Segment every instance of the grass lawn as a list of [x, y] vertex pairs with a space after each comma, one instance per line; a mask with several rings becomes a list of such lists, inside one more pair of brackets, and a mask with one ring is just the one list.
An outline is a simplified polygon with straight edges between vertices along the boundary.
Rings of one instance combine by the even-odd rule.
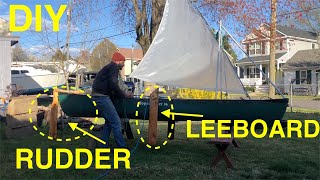
[[[138, 149], [131, 155], [131, 170], [124, 170], [122, 163], [119, 170], [110, 170], [105, 178], [114, 179], [211, 179], [215, 178], [222, 179], [243, 179], [247, 178], [262, 179], [320, 179], [320, 163], [319, 136], [315, 139], [301, 139], [295, 138], [289, 139], [273, 138], [255, 139], [252, 137], [238, 140], [241, 148], [228, 148], [227, 153], [235, 165], [235, 170], [227, 170], [223, 161], [221, 161], [216, 169], [211, 168], [210, 164], [217, 151], [213, 145], [205, 144], [209, 139], [186, 139], [186, 125], [183, 121], [176, 124], [176, 130], [175, 139], [164, 146], [159, 150], [153, 150], [147, 149], [143, 143], [140, 143]], [[0, 152], [1, 161], [0, 179], [95, 179], [106, 172], [103, 170], [96, 170], [93, 165], [90, 169], [82, 170], [76, 170], [73, 168], [66, 170], [57, 170], [53, 169], [45, 170], [41, 170], [37, 169], [29, 170], [25, 167], [21, 170], [15, 170], [15, 152], [16, 148], [41, 148], [45, 150], [48, 148], [87, 148], [89, 137], [81, 137], [78, 141], [64, 142], [53, 142], [39, 135], [19, 140], [9, 140], [4, 138], [4, 126], [1, 122], [1, 140]], [[320, 114], [314, 113], [293, 113], [287, 112], [284, 119], [320, 119]], [[158, 123], [159, 135], [158, 140], [159, 144], [166, 140], [166, 135], [167, 125], [164, 123]], [[60, 132], [59, 137], [68, 137], [81, 134], [73, 131], [66, 129]], [[132, 127], [134, 131], [135, 140], [128, 140], [128, 147], [133, 148], [138, 138], [136, 131], [136, 125], [132, 121]], [[199, 123], [193, 124], [193, 132], [201, 132]], [[141, 128], [145, 139], [148, 126], [146, 120], [143, 128]], [[43, 161], [46, 162], [46, 153], [43, 153]]]

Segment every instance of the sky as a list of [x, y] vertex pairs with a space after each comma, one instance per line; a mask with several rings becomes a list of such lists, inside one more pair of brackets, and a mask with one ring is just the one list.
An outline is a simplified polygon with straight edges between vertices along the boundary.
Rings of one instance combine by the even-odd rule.
[[[92, 13], [92, 18], [91, 16], [89, 22], [77, 22], [77, 18], [73, 17], [74, 25], [70, 28], [72, 29], [70, 43], [70, 54], [75, 55], [81, 51], [79, 50], [87, 49], [92, 50], [103, 38], [113, 36], [115, 37], [109, 38], [117, 47], [123, 47], [130, 48], [137, 45], [135, 41], [134, 33], [121, 34], [128, 31], [126, 31], [119, 27], [119, 23], [113, 22], [111, 8], [106, 2], [102, 4], [98, 4], [93, 7], [92, 12], [94, 12], [95, 8], [99, 11], [96, 13]], [[29, 6], [33, 14], [33, 23], [29, 30], [24, 32], [16, 32], [12, 34], [20, 37], [19, 43], [25, 50], [34, 55], [43, 56], [43, 55], [48, 56], [52, 52], [50, 48], [55, 49], [59, 47], [61, 48], [65, 44], [65, 40], [67, 27], [66, 12], [60, 20], [60, 29], [59, 33], [48, 32], [52, 28], [50, 16], [46, 12], [44, 6], [42, 9], [42, 27], [48, 27], [48, 31], [44, 31], [40, 33], [34, 31], [35, 5], [42, 5], [47, 4], [52, 5], [53, 9], [57, 11], [61, 4], [67, 4], [68, 0], [0, 0], [0, 17], [9, 21], [9, 5], [18, 4]], [[16, 14], [16, 21], [17, 25], [22, 25], [25, 21], [26, 16], [24, 12], [18, 11]]]
[[[135, 41], [135, 32], [126, 33], [130, 30], [135, 30], [128, 28], [123, 28], [121, 22], [115, 22], [109, 0], [101, 0], [98, 4], [94, 4], [91, 8], [90, 13], [89, 10], [83, 10], [83, 14], [90, 14], [89, 18], [88, 19], [80, 18], [78, 17], [83, 17], [77, 14], [78, 10], [72, 13], [72, 20], [73, 24], [71, 28], [70, 51], [71, 55], [75, 56], [82, 50], [89, 49], [91, 52], [95, 46], [105, 38], [107, 38], [120, 48], [131, 48], [132, 46], [136, 47], [140, 46]], [[50, 32], [51, 26], [51, 19], [43, 6], [42, 11], [43, 27], [47, 27], [49, 30], [48, 32], [44, 31], [40, 33], [34, 31], [34, 22], [28, 31], [12, 34], [20, 37], [19, 44], [28, 52], [38, 57], [52, 57], [52, 52], [58, 48], [65, 50], [63, 47], [66, 42], [67, 17], [65, 12], [60, 21], [60, 29], [59, 33]], [[9, 5], [18, 4], [25, 5], [29, 7], [33, 13], [33, 23], [35, 18], [35, 5], [43, 5], [47, 4], [52, 5], [53, 9], [57, 11], [61, 4], [68, 4], [69, 0], [0, 0], [0, 17], [9, 21]], [[243, 37], [239, 37], [237, 32], [232, 28], [235, 23], [230, 20], [224, 24], [229, 24], [229, 32], [240, 42]], [[21, 26], [25, 21], [26, 15], [20, 11], [16, 13], [16, 23]], [[217, 22], [210, 22], [210, 19], [206, 19], [214, 29], [218, 30]], [[237, 54], [241, 54], [239, 48], [234, 48]]]

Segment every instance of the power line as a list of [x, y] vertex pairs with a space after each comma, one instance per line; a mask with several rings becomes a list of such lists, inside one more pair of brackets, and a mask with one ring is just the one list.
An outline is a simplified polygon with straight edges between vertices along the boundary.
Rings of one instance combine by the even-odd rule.
[[126, 34], [128, 34], [135, 31], [136, 30], [132, 30], [130, 31], [129, 31], [113, 35], [109, 36], [96, 39], [92, 40], [78, 42], [70, 43], [71, 44], [77, 44], [91, 42], [105, 39], [115, 37]]
[[[101, 10], [110, 8], [116, 5], [114, 4], [112, 5], [107, 6], [97, 9], [89, 9], [89, 11], [93, 11], [97, 13], [98, 12]], [[82, 15], [80, 14], [73, 16], [73, 18], [76, 18]]]
[[86, 34], [94, 32], [99, 31], [110, 28], [110, 27], [114, 27], [115, 26], [120, 25], [120, 22], [119, 24], [115, 24], [108, 26], [98, 29], [93, 30], [86, 32], [78, 34], [71, 35], [71, 37], [73, 37]]

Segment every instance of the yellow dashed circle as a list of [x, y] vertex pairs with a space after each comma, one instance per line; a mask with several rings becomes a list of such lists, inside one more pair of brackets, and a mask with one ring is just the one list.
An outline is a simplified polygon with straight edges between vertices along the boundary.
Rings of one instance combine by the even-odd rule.
[[[58, 142], [62, 142], [64, 141], [68, 142], [72, 141], [72, 139], [76, 140], [80, 139], [80, 136], [76, 136], [76, 137], [63, 139], [59, 138], [56, 138], [55, 140]], [[39, 134], [44, 137], [47, 135], [39, 130]], [[47, 138], [50, 140], [54, 140], [54, 139], [54, 138], [48, 135]], [[95, 101], [92, 101], [94, 107], [97, 107], [97, 105]], [[28, 111], [30, 115], [32, 113], [32, 109], [30, 107]], [[38, 129], [34, 124], [33, 129], [36, 131], [38, 131]], [[85, 95], [90, 99], [93, 98], [90, 95], [90, 94]], [[45, 88], [44, 93], [46, 93], [50, 90]], [[29, 118], [30, 123], [32, 124], [33, 120], [32, 118]], [[36, 96], [37, 100], [41, 95], [40, 93]], [[67, 87], [65, 86], [61, 86], [62, 89], [67, 89]], [[76, 90], [76, 88], [74, 87], [70, 87], [71, 90]], [[93, 124], [92, 126], [88, 129], [93, 130], [94, 126]], [[31, 105], [34, 105], [35, 101], [34, 99], [31, 103]], [[98, 117], [96, 117], [95, 118], [95, 124], [98, 120]], [[98, 109], [96, 109], [96, 115], [98, 116]], [[84, 93], [84, 91], [80, 89], [79, 91], [82, 93]], [[59, 87], [55, 86], [57, 87], [53, 87], [52, 89], [56, 89]], [[87, 135], [84, 132], [83, 136]]]
[[[150, 144], [146, 143], [146, 147], [150, 149], [154, 149], [153, 148], [157, 150], [161, 148], [161, 145], [157, 146], [151, 146]], [[136, 120], [137, 132], [139, 136], [141, 133], [140, 129], [139, 128], [139, 122], [140, 121]], [[141, 135], [140, 139], [142, 143], [145, 143], [145, 141], [143, 137]], [[139, 100], [137, 103], [137, 108], [139, 108], [141, 103]], [[161, 144], [164, 146], [169, 142], [167, 141], [165, 141]], [[144, 97], [144, 93], [143, 93], [140, 95], [140, 99], [142, 99]], [[171, 110], [174, 110], [174, 107], [172, 103], [170, 106]], [[170, 130], [173, 130], [174, 128], [174, 124], [172, 124], [170, 128]], [[167, 96], [167, 97], [169, 101], [170, 103], [171, 101], [172, 100], [170, 96]], [[134, 115], [138, 117], [139, 113], [137, 110]], [[168, 134], [168, 138], [171, 138], [172, 134], [171, 132]], [[147, 92], [151, 89], [150, 88], [151, 87], [146, 88], [146, 92]], [[159, 88], [159, 86], [154, 86], [155, 89]], [[166, 93], [165, 89], [163, 89], [162, 92]], [[174, 117], [173, 115], [171, 120], [174, 121]]]

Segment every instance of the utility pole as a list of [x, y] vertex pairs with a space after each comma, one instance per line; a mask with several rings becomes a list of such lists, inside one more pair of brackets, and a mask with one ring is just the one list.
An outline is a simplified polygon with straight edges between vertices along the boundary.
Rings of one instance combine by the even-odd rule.
[[[71, 29], [71, 13], [72, 9], [71, 9], [72, 4], [72, 0], [70, 0], [68, 5], [67, 14], [67, 31], [66, 44], [65, 48], [66, 46], [66, 60], [65, 64], [68, 64], [69, 63], [70, 49], [69, 51], [70, 47], [70, 43]], [[68, 81], [69, 75], [68, 69], [64, 69], [66, 76], [66, 82], [67, 88], [69, 91], [69, 85]], [[78, 81], [78, 75], [76, 78], [76, 85]], [[66, 68], [65, 66], [64, 68]], [[77, 88], [77, 85], [76, 86]]]
[[[276, 16], [277, 10], [277, 0], [271, 0], [271, 15], [270, 34], [270, 63], [269, 61], [270, 78], [271, 82], [275, 83], [276, 78], [275, 60], [276, 62], [275, 56], [276, 46], [275, 48], [276, 38], [276, 26], [277, 14]], [[269, 96], [270, 98], [274, 98], [275, 96], [275, 89], [271, 83], [269, 83]]]

